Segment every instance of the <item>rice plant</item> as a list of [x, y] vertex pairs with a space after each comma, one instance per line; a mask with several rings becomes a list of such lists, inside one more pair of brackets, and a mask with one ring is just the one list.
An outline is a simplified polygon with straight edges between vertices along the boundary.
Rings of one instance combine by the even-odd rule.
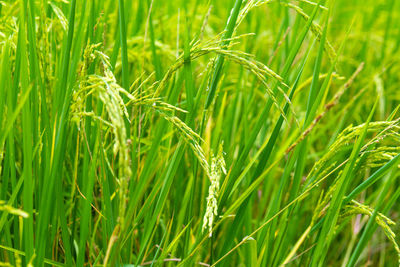
[[395, 0], [374, 1], [317, 0], [135, 0], [1, 0], [0, 9], [0, 266], [359, 266], [400, 266], [399, 226], [400, 210], [400, 119], [399, 115], [400, 55], [400, 2]]

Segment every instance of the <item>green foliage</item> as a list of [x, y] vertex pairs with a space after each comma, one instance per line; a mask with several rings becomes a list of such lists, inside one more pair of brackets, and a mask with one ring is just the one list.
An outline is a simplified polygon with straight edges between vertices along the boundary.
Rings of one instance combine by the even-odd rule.
[[393, 0], [384, 1], [306, 0], [180, 0], [176, 1], [44, 0], [2, 0], [0, 7], [0, 266], [356, 266], [360, 265], [398, 266], [400, 262], [398, 232], [400, 185], [399, 181], [400, 139], [399, 96], [400, 72], [400, 2]]

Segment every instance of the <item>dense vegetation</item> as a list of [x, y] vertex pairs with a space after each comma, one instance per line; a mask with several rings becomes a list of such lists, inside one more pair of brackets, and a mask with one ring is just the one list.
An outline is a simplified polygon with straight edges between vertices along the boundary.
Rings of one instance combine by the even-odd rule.
[[0, 266], [304, 266], [399, 266], [400, 250], [396, 236], [398, 232], [400, 185], [399, 177], [400, 141], [399, 93], [400, 77], [400, 1], [349, 0], [322, 0], [317, 3], [306, 0], [118, 0], [2, 0], [0, 7]]

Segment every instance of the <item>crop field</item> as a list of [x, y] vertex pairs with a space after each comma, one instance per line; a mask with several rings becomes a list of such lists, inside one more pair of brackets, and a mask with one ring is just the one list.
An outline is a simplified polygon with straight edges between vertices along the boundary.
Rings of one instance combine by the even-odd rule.
[[400, 266], [400, 1], [393, 0], [10, 0], [0, 0], [0, 266], [108, 266], [127, 267], [150, 266], [264, 266], [268, 267], [289, 266], [372, 266], [383, 267]]

